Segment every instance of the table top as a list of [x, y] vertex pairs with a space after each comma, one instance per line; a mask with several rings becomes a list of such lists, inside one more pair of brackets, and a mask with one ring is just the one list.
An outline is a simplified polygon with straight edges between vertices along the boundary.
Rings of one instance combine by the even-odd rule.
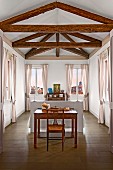
[[[75, 110], [71, 110], [67, 111], [64, 111], [64, 114], [77, 114], [79, 113]], [[44, 114], [45, 113], [42, 109], [38, 109], [33, 113], [36, 114]]]

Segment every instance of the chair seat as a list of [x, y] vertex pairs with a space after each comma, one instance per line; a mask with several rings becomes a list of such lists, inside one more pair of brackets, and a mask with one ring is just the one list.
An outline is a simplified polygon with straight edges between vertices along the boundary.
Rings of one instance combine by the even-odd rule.
[[51, 132], [56, 133], [54, 132], [58, 133], [57, 132], [59, 133], [61, 130], [61, 133], [63, 129], [63, 125], [57, 124], [53, 125], [55, 124], [52, 124], [48, 126], [48, 127], [49, 132], [53, 133]]

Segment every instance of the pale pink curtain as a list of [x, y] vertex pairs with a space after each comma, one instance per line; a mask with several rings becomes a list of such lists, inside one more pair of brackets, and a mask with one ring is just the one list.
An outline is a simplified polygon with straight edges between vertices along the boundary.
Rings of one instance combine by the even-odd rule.
[[109, 103], [111, 100], [111, 61], [110, 52], [110, 48], [107, 49], [108, 63], [108, 91]]
[[12, 69], [12, 121], [13, 123], [16, 122], [16, 57], [13, 53], [12, 59], [11, 57]]
[[46, 99], [47, 92], [47, 88], [48, 74], [48, 65], [47, 64], [43, 64], [42, 67], [42, 74], [43, 88], [43, 94]]
[[103, 123], [105, 122], [105, 118], [104, 111], [105, 113], [104, 108], [104, 104], [103, 106], [104, 102], [103, 96], [104, 90], [104, 79], [103, 75], [104, 71], [104, 52], [102, 52], [99, 57], [98, 62], [98, 79], [99, 93], [99, 99], [100, 103], [99, 110], [99, 114], [98, 123], [104, 124]]
[[5, 47], [3, 50], [3, 55], [2, 68], [2, 97], [3, 103], [4, 105], [4, 100], [6, 99], [7, 95], [6, 87], [7, 87], [8, 72], [8, 51]]
[[12, 85], [11, 80], [11, 60], [9, 60], [8, 63], [8, 100], [11, 100], [11, 83]]
[[[110, 48], [107, 49], [108, 63], [108, 67], [107, 65], [108, 71], [108, 94], [109, 104], [110, 114], [109, 125], [110, 125], [111, 113], [111, 105], [110, 107], [111, 99], [111, 59], [110, 52]], [[110, 132], [110, 126], [109, 127], [109, 134]]]
[[4, 129], [3, 130], [5, 131], [4, 116], [4, 102], [7, 96], [7, 95], [6, 91], [7, 93], [6, 89], [7, 85], [8, 71], [8, 50], [5, 48], [3, 48], [3, 53], [2, 68], [2, 102], [3, 108], [2, 112], [3, 118], [3, 125]]
[[3, 137], [4, 123], [4, 118], [2, 105], [3, 99], [2, 101], [3, 97], [2, 90], [2, 83], [3, 85], [2, 81], [3, 83], [2, 77], [3, 79], [2, 75], [4, 75], [2, 73], [3, 69], [2, 71], [3, 63], [3, 59], [2, 61], [3, 57], [3, 43], [2, 36], [0, 36], [0, 85], [1, 83], [0, 88], [1, 88], [0, 91], [0, 153], [3, 152]]
[[81, 64], [81, 69], [82, 79], [83, 93], [84, 96], [83, 101], [83, 109], [84, 111], [88, 111], [89, 107], [89, 100], [88, 85], [89, 73], [89, 69], [88, 64], [83, 64], [82, 66]]
[[25, 74], [26, 82], [25, 80], [26, 86], [26, 111], [29, 111], [30, 109], [30, 96], [31, 82], [31, 73], [32, 65], [28, 64], [25, 66]]
[[68, 98], [69, 98], [71, 94], [71, 90], [73, 75], [73, 71], [74, 65], [72, 64], [66, 64], [66, 92], [68, 96]]

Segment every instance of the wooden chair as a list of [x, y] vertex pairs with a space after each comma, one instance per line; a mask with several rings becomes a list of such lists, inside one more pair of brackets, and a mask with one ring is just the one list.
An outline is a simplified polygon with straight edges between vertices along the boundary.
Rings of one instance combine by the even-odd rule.
[[[54, 108], [55, 109], [51, 108], [49, 109], [47, 109], [47, 152], [48, 150], [49, 140], [54, 140], [52, 139], [56, 140], [54, 139], [58, 140], [59, 138], [50, 137], [49, 134], [52, 133], [61, 133], [62, 135], [60, 139], [62, 140], [62, 152], [64, 149], [64, 142], [65, 132], [64, 117], [64, 109]], [[57, 119], [61, 119], [61, 124], [59, 124], [57, 123]], [[55, 122], [50, 122], [51, 119], [55, 120], [53, 121]]]

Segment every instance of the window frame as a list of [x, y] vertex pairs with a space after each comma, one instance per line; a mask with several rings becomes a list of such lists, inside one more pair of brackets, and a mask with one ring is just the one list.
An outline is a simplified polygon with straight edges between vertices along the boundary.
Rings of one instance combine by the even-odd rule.
[[[41, 65], [33, 65], [32, 68], [33, 69], [35, 70], [35, 85], [33, 87], [35, 87], [35, 90], [38, 90], [37, 81], [37, 70], [39, 69], [43, 70], [42, 69]], [[32, 73], [31, 75], [31, 80], [32, 82]], [[43, 92], [41, 93], [37, 93], [39, 94], [43, 94]], [[39, 88], [42, 88], [43, 90], [43, 87], [43, 86]], [[32, 87], [32, 83], [31, 82], [31, 87]], [[43, 81], [42, 84], [43, 85]]]
[[[76, 72], [76, 82], [77, 80], [76, 85], [76, 94], [72, 93], [71, 92], [71, 96], [76, 96], [76, 100], [79, 101], [79, 96], [83, 97], [83, 94], [79, 94], [78, 91], [78, 83], [79, 85], [78, 78], [78, 71], [79, 69], [82, 70], [80, 65], [74, 65], [73, 71], [74, 69], [78, 70]], [[74, 76], [74, 75], [73, 74], [73, 76]], [[82, 80], [82, 77], [81, 78]], [[72, 87], [71, 86], [71, 88], [72, 88]], [[83, 89], [82, 90], [83, 92]], [[82, 98], [82, 100], [83, 100], [83, 99]]]

